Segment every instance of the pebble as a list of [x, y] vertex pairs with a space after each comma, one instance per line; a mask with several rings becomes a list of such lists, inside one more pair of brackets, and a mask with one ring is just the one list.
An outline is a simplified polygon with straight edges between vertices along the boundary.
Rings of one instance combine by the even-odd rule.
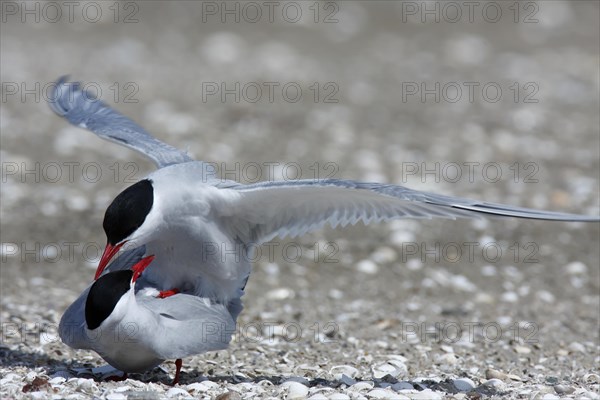
[[585, 353], [586, 351], [585, 347], [581, 344], [577, 342], [571, 342], [573, 343], [569, 344], [568, 348], [570, 352], [576, 352]]
[[383, 378], [384, 376], [389, 375], [393, 377], [396, 377], [403, 373], [406, 373], [407, 369], [405, 364], [398, 360], [391, 360], [386, 363], [376, 365], [372, 367], [372, 371], [374, 378], [379, 379]]
[[257, 393], [263, 393], [264, 391], [263, 387], [254, 383], [246, 382], [244, 382], [239, 384], [235, 385], [236, 391], [234, 392], [241, 393], [251, 392], [253, 391]]
[[66, 382], [66, 378], [65, 378], [61, 376], [57, 376], [49, 380], [48, 383], [50, 383], [52, 385], [56, 385], [61, 384], [65, 382]]
[[209, 389], [215, 389], [220, 387], [218, 383], [208, 380], [204, 381], [199, 383], [203, 384], [202, 385]]
[[557, 394], [561, 395], [566, 394], [570, 394], [574, 392], [575, 390], [574, 388], [566, 385], [560, 384], [554, 386], [554, 390], [555, 390]]
[[4, 378], [0, 379], [0, 385], [3, 385], [10, 382], [17, 380], [19, 377], [18, 375], [13, 373], [8, 373]]
[[281, 384], [282, 387], [287, 389], [288, 399], [300, 399], [304, 398], [308, 395], [309, 389], [308, 387], [300, 383], [292, 381], [287, 381]]
[[351, 387], [356, 391], [369, 390], [373, 388], [374, 387], [374, 383], [369, 381], [361, 381], [356, 383]]
[[330, 369], [330, 374], [332, 375], [334, 379], [339, 380], [341, 379], [342, 375], [345, 375], [351, 378], [352, 378], [356, 377], [358, 373], [358, 369], [355, 368], [349, 365], [337, 365], [339, 366], [335, 366]]
[[585, 264], [581, 262], [576, 261], [570, 263], [566, 265], [565, 269], [568, 274], [573, 275], [580, 274], [584, 274], [586, 273], [588, 269], [586, 265]]
[[389, 263], [394, 261], [397, 259], [398, 255], [396, 251], [393, 248], [385, 246], [381, 246], [374, 251], [371, 257], [376, 263]]
[[306, 378], [298, 376], [294, 376], [287, 378], [286, 382], [296, 382], [304, 385], [307, 386], [309, 385], [309, 382]]
[[437, 354], [434, 356], [434, 360], [436, 364], [449, 366], [450, 365], [454, 365], [458, 362], [457, 356], [453, 353], [444, 353], [442, 354]]
[[92, 393], [99, 390], [98, 389], [96, 384], [92, 379], [78, 378], [77, 381], [77, 390], [87, 393]]
[[495, 370], [490, 368], [485, 371], [485, 375], [487, 379], [496, 379], [504, 381], [508, 379], [508, 375], [500, 371]]
[[545, 290], [541, 290], [536, 293], [536, 294], [539, 299], [545, 302], [550, 304], [555, 302], [555, 296], [551, 293]]
[[266, 295], [267, 298], [273, 300], [283, 300], [290, 299], [295, 297], [295, 291], [289, 288], [280, 288], [269, 291]]
[[502, 391], [505, 389], [506, 385], [502, 380], [496, 378], [492, 378], [485, 381], [482, 385], [487, 387], [491, 387], [497, 391]]
[[519, 299], [519, 297], [517, 293], [510, 291], [508, 292], [506, 292], [501, 295], [501, 300], [505, 302], [508, 302], [513, 303], [518, 301]]
[[440, 349], [447, 353], [454, 353], [454, 349], [450, 346], [446, 345], [442, 345], [441, 344]]
[[450, 284], [454, 289], [467, 292], [473, 292], [477, 290], [477, 286], [475, 284], [468, 280], [468, 278], [462, 275], [454, 275], [450, 277]]
[[586, 373], [583, 377], [584, 382], [589, 383], [587, 384], [600, 383], [600, 375], [592, 373], [588, 373], [587, 375]]
[[342, 393], [335, 393], [328, 396], [327, 399], [332, 400], [350, 400], [350, 396], [347, 395]]
[[367, 395], [369, 398], [376, 399], [405, 399], [406, 397], [393, 392], [389, 390], [378, 388], [368, 391]]
[[50, 378], [58, 378], [66, 380], [72, 378], [73, 376], [72, 374], [65, 370], [60, 370], [50, 376], [52, 377]]
[[556, 352], [558, 356], [568, 356], [569, 353], [568, 350], [564, 349], [558, 349]]
[[165, 394], [166, 397], [171, 398], [178, 396], [182, 396], [187, 398], [192, 397], [186, 390], [179, 388], [170, 388]]
[[437, 392], [435, 392], [430, 389], [426, 389], [420, 392], [408, 394], [409, 398], [413, 400], [440, 400], [442, 399], [442, 395]]
[[372, 261], [367, 259], [359, 261], [356, 265], [357, 272], [361, 272], [367, 274], [376, 274], [379, 270], [378, 266]]
[[[410, 258], [406, 263], [406, 268], [411, 271], [416, 271], [422, 269], [423, 265], [423, 263], [420, 259], [414, 258]], [[404, 243], [405, 242], [401, 242], [400, 244]]]
[[513, 381], [522, 381], [522, 380], [519, 376], [512, 374], [507, 374], [507, 378], [508, 378]]
[[392, 389], [396, 391], [407, 390], [414, 390], [414, 386], [409, 382], [405, 381], [401, 381], [392, 385]]
[[121, 393], [114, 392], [106, 395], [105, 399], [108, 400], [127, 400], [127, 396], [125, 394]]
[[547, 393], [543, 395], [542, 400], [560, 400], [560, 397], [559, 397], [555, 395], [550, 393]]
[[350, 386], [354, 385], [355, 382], [356, 384], [356, 380], [347, 376], [348, 375], [343, 374], [339, 380], [342, 383], [348, 386]]
[[240, 394], [234, 391], [229, 391], [227, 392], [222, 394], [218, 396], [217, 396], [215, 400], [242, 400], [242, 398]]
[[531, 352], [531, 348], [525, 346], [517, 345], [515, 347], [515, 351], [519, 354], [530, 354]]
[[198, 392], [202, 393], [208, 391], [209, 389], [207, 386], [200, 382], [195, 382], [197, 383], [193, 383], [186, 386], [186, 390], [191, 393]]
[[597, 393], [588, 391], [584, 393], [581, 396], [582, 399], [587, 399], [596, 400], [600, 399], [600, 395]]
[[454, 379], [453, 384], [456, 388], [458, 390], [462, 392], [468, 392], [474, 389], [476, 385], [475, 384], [471, 379], [467, 378]]

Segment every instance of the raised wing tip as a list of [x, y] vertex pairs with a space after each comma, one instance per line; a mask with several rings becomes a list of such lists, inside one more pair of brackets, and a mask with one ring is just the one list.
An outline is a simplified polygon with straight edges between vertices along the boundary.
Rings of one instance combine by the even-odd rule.
[[68, 91], [69, 87], [74, 88], [79, 85], [77, 83], [73, 83], [69, 84], [67, 81], [68, 79], [68, 75], [63, 75], [56, 81], [53, 89], [50, 96], [47, 100], [51, 109], [60, 116], [64, 116], [68, 113], [69, 109], [67, 100], [69, 96], [66, 95]]
[[600, 217], [594, 216], [545, 211], [521, 208], [514, 208], [496, 204], [489, 203], [483, 203], [475, 206], [453, 206], [456, 208], [472, 211], [479, 213], [486, 214], [492, 217], [512, 217], [528, 219], [551, 221], [576, 222], [600, 222]]
[[47, 101], [51, 109], [58, 115], [62, 117], [69, 117], [69, 115], [72, 111], [85, 106], [83, 103], [86, 102], [93, 103], [98, 101], [98, 99], [90, 93], [81, 89], [81, 86], [79, 82], [68, 82], [69, 75], [64, 75], [57, 80]]

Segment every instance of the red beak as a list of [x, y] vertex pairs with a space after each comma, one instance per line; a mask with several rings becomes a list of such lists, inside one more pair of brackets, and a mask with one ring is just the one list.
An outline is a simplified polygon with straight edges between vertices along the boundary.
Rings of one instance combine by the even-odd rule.
[[102, 255], [95, 275], [94, 280], [98, 279], [111, 260], [126, 242], [124, 241], [114, 246], [109, 243], [106, 246]]
[[132, 281], [133, 282], [135, 282], [146, 268], [148, 267], [155, 257], [156, 256], [152, 255], [146, 257], [142, 259], [132, 267], [133, 272]]

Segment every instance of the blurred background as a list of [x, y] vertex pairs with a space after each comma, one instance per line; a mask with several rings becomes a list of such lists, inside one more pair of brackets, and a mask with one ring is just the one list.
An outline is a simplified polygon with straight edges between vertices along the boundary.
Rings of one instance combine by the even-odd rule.
[[[2, 178], [1, 205], [1, 299], [3, 321], [56, 324], [63, 311], [90, 282], [105, 240], [101, 225], [105, 208], [120, 191], [153, 170], [153, 164], [131, 151], [101, 140], [55, 116], [46, 104], [54, 80], [65, 74], [166, 142], [189, 152], [196, 159], [213, 162], [224, 177], [245, 182], [302, 178], [345, 178], [393, 183], [435, 192], [521, 206], [593, 215], [599, 214], [600, 150], [599, 3], [586, 1], [464, 2], [407, 1], [217, 2], [73, 2], [72, 7], [59, 2], [2, 2], [1, 49], [2, 110], [0, 114]], [[502, 363], [506, 371], [547, 362], [576, 375], [597, 366], [599, 291], [599, 225], [511, 220], [484, 221], [400, 221], [380, 226], [325, 230], [293, 242], [299, 257], [284, 254], [285, 241], [277, 242], [273, 258], [262, 252], [249, 283], [241, 324], [257, 321], [298, 322], [306, 330], [305, 346], [298, 350], [298, 343], [279, 343], [287, 351], [311, 362], [318, 351], [323, 359], [353, 362], [369, 371], [362, 355], [394, 352], [418, 361], [408, 373], [437, 367], [429, 353], [439, 351], [439, 341], [432, 337], [405, 339], [401, 322], [493, 321], [505, 327], [535, 324], [535, 346], [521, 334], [506, 330], [499, 341], [462, 339], [454, 350], [461, 361], [471, 359], [474, 343], [482, 353], [469, 361], [477, 368]], [[51, 365], [76, 357], [59, 344], [27, 343], [17, 334], [2, 338], [13, 346], [43, 346]], [[310, 340], [309, 326], [334, 322], [334, 344]], [[252, 350], [253, 343], [232, 344], [231, 353]], [[472, 258], [464, 242], [475, 243]], [[96, 356], [80, 362], [101, 363]], [[490, 245], [500, 256], [485, 253]]]

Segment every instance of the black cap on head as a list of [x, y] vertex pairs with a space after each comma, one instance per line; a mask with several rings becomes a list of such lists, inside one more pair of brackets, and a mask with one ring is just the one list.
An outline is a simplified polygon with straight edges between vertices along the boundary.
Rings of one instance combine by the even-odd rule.
[[114, 245], [122, 241], [142, 225], [151, 209], [153, 205], [153, 188], [151, 180], [145, 179], [134, 184], [123, 191], [115, 198], [106, 210], [103, 223], [103, 227], [106, 234], [108, 243]]
[[93, 330], [100, 326], [103, 321], [112, 313], [118, 302], [121, 298], [130, 288], [130, 283], [133, 273], [131, 270], [119, 270], [121, 271], [112, 272], [104, 275], [94, 282], [88, 294], [85, 309], [85, 317], [88, 329]]

